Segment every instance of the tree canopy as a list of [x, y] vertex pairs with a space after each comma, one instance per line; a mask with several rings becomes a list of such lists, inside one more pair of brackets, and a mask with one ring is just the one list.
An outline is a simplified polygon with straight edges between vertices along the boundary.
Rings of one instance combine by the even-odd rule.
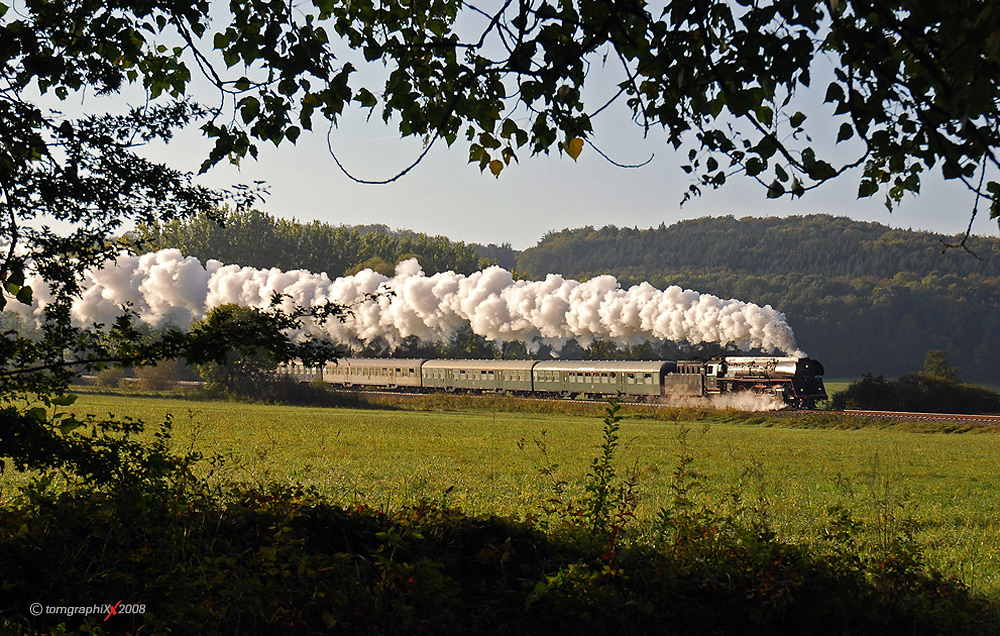
[[[617, 100], [648, 134], [661, 135], [678, 150], [693, 179], [690, 195], [743, 174], [764, 184], [768, 197], [793, 196], [860, 167], [859, 197], [884, 192], [889, 205], [919, 188], [921, 175], [933, 168], [970, 186], [974, 210], [985, 196], [995, 217], [1000, 211], [1000, 185], [995, 180], [1000, 129], [997, 82], [1000, 77], [1000, 14], [994, 2], [882, 3], [877, 0], [771, 1], [676, 0], [654, 6], [638, 0], [526, 0], [485, 7], [457, 0], [349, 1], [194, 3], [75, 0], [21, 0], [0, 8], [0, 221], [4, 241], [0, 271], [3, 300], [30, 301], [26, 273], [37, 270], [51, 287], [50, 318], [68, 320], [67, 304], [84, 269], [117, 252], [117, 237], [130, 223], [164, 221], [218, 208], [227, 201], [244, 211], [258, 193], [251, 187], [218, 192], [197, 186], [195, 176], [143, 159], [142, 145], [170, 139], [177, 127], [196, 126], [215, 143], [200, 169], [257, 156], [259, 143], [294, 143], [305, 130], [333, 128], [347, 108], [359, 108], [398, 127], [399, 135], [466, 147], [470, 161], [497, 176], [520, 155], [561, 152], [575, 159], [594, 138], [599, 115]], [[113, 113], [104, 99], [130, 90], [141, 95], [140, 106]], [[819, 95], [830, 112], [816, 113]]]
[[304, 223], [277, 218], [257, 210], [241, 211], [221, 210], [162, 223], [144, 224], [133, 235], [139, 250], [150, 251], [176, 247], [184, 254], [204, 261], [215, 259], [225, 263], [261, 268], [304, 269], [337, 277], [369, 267], [391, 276], [398, 262], [414, 256], [428, 273], [451, 270], [468, 275], [489, 262], [480, 257], [475, 246], [453, 241], [443, 236], [432, 236], [408, 230], [392, 230], [384, 226], [334, 226], [316, 221]]
[[[642, 2], [527, 0], [487, 8], [457, 0], [413, 0], [398, 3], [258, 0], [228, 4], [75, 0], [27, 0], [0, 6], [0, 120], [0, 183], [7, 250], [0, 271], [5, 295], [23, 294], [23, 261], [30, 260], [52, 280], [72, 286], [68, 266], [81, 267], [110, 253], [109, 238], [126, 222], [210, 207], [226, 194], [195, 187], [188, 175], [144, 162], [133, 147], [171, 135], [173, 127], [195, 124], [215, 143], [201, 168], [258, 155], [258, 144], [293, 142], [305, 131], [334, 125], [348, 107], [358, 107], [397, 125], [400, 135], [466, 146], [471, 161], [497, 175], [521, 154], [564, 152], [575, 159], [594, 135], [596, 116], [614, 101], [623, 102], [638, 125], [684, 151], [684, 168], [694, 175], [690, 195], [742, 173], [765, 184], [767, 196], [794, 196], [860, 166], [859, 197], [884, 192], [889, 205], [919, 188], [922, 173], [940, 166], [945, 178], [965, 181], [975, 205], [985, 196], [995, 217], [1000, 211], [1000, 185], [994, 179], [1000, 133], [997, 84], [1000, 72], [1000, 13], [993, 2], [774, 1], [677, 0], [655, 6]], [[113, 95], [132, 86], [144, 92], [147, 104], [122, 115], [99, 114], [76, 120], [52, 109], [72, 95]], [[188, 103], [196, 77], [216, 91], [201, 94], [208, 108]], [[819, 114], [802, 105], [821, 94], [832, 112]], [[67, 238], [45, 229], [53, 219], [74, 228]], [[72, 251], [72, 262], [51, 256]]]

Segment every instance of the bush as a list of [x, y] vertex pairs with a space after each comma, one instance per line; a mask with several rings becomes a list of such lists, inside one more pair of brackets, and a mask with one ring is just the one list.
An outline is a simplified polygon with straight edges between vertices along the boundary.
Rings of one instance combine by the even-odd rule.
[[137, 368], [134, 373], [137, 380], [137, 385], [141, 390], [153, 391], [166, 390], [188, 375], [187, 370], [183, 362], [179, 360], [167, 360], [151, 366]]
[[[676, 554], [654, 547], [633, 546], [613, 560], [562, 535], [543, 535], [529, 524], [491, 517], [470, 517], [451, 509], [424, 504], [390, 514], [361, 507], [340, 508], [296, 488], [234, 491], [225, 499], [197, 503], [182, 497], [141, 497], [123, 501], [94, 490], [33, 498], [30, 506], [0, 511], [0, 555], [5, 602], [0, 612], [0, 629], [13, 634], [47, 634], [62, 622], [71, 631], [103, 626], [121, 633], [281, 634], [285, 633], [478, 634], [718, 634], [845, 633], [996, 634], [987, 603], [972, 597], [960, 584], [925, 572], [911, 554], [897, 549], [878, 562], [846, 552], [816, 556], [809, 550], [731, 527], [705, 526], [690, 535]], [[146, 614], [73, 618], [29, 615], [30, 603], [75, 607], [111, 600], [146, 604]]]
[[905, 374], [896, 380], [887, 380], [880, 376], [865, 375], [861, 380], [853, 383], [845, 390], [834, 395], [832, 399], [833, 409], [850, 409], [969, 414], [1000, 413], [1000, 393], [984, 388], [962, 383], [956, 380], [924, 373]]
[[132, 370], [125, 368], [116, 366], [112, 366], [101, 370], [96, 373], [93, 381], [96, 386], [104, 388], [120, 388], [129, 383], [128, 379], [132, 377]]

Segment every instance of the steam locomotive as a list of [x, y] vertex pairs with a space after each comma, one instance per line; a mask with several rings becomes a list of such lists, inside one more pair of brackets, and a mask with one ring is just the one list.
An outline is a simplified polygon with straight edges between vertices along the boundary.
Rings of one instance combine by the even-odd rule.
[[825, 369], [818, 361], [808, 358], [751, 356], [726, 356], [703, 361], [567, 361], [344, 358], [320, 368], [307, 368], [300, 364], [287, 365], [281, 372], [300, 381], [320, 380], [342, 388], [371, 388], [425, 392], [442, 391], [476, 393], [504, 393], [516, 395], [606, 398], [617, 397], [653, 402], [682, 402], [734, 395], [758, 395], [769, 396], [792, 408], [813, 408], [816, 402], [827, 398], [822, 378]]

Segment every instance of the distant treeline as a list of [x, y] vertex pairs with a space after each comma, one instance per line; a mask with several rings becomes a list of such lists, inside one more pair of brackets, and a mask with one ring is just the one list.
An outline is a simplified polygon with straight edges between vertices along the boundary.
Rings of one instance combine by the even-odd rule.
[[975, 256], [961, 249], [943, 250], [945, 243], [956, 243], [956, 238], [931, 233], [892, 229], [882, 225], [823, 215], [784, 218], [703, 218], [648, 230], [608, 227], [597, 229], [591, 227], [548, 233], [536, 246], [519, 253], [518, 269], [529, 278], [553, 272], [580, 279], [608, 273], [617, 276], [623, 286], [648, 281], [660, 289], [673, 284], [703, 292], [772, 306], [784, 313], [795, 331], [800, 348], [823, 362], [830, 377], [859, 377], [866, 373], [894, 377], [919, 369], [927, 350], [945, 350], [967, 379], [996, 384], [1000, 345], [1000, 239], [976, 236], [968, 243]]
[[442, 237], [407, 231], [394, 231], [383, 225], [350, 226], [325, 224], [317, 221], [306, 223], [278, 218], [255, 210], [241, 213], [223, 210], [212, 216], [204, 214], [194, 218], [141, 227], [135, 232], [142, 251], [154, 251], [166, 248], [178, 248], [183, 254], [204, 260], [215, 259], [226, 263], [258, 268], [303, 269], [315, 272], [325, 272], [332, 278], [369, 268], [391, 276], [398, 261], [416, 257], [427, 273], [450, 270], [466, 274], [476, 271], [484, 264], [474, 246]]
[[[704, 218], [646, 230], [613, 227], [572, 229], [549, 233], [535, 246], [519, 253], [507, 245], [473, 245], [377, 225], [352, 227], [287, 221], [254, 211], [242, 214], [223, 213], [224, 228], [207, 217], [138, 230], [146, 250], [176, 247], [186, 254], [249, 266], [326, 271], [332, 278], [369, 267], [390, 275], [397, 261], [416, 256], [427, 273], [449, 270], [467, 274], [494, 262], [535, 280], [555, 272], [578, 280], [611, 273], [625, 286], [647, 281], [660, 288], [676, 285], [723, 297], [770, 305], [783, 312], [796, 333], [799, 346], [826, 366], [828, 377], [859, 377], [866, 373], [895, 377], [919, 369], [928, 350], [944, 350], [962, 371], [963, 379], [997, 384], [996, 366], [1000, 355], [1000, 239], [974, 236], [970, 244], [975, 256], [961, 249], [942, 250], [954, 237], [889, 228], [882, 225], [822, 215], [782, 218]], [[488, 354], [474, 338], [453, 348]], [[614, 351], [583, 351], [582, 356], [611, 357]], [[640, 347], [630, 353], [664, 351]]]
[[735, 218], [731, 216], [691, 220], [647, 230], [614, 227], [569, 229], [547, 233], [537, 245], [519, 254], [518, 268], [531, 278], [555, 272], [576, 277], [609, 273], [646, 281], [653, 274], [667, 275], [681, 272], [728, 273], [768, 277], [791, 272], [835, 278], [869, 278], [887, 281], [901, 272], [915, 273], [921, 278], [934, 271], [942, 275], [1000, 277], [1000, 240], [976, 236], [968, 243], [978, 258], [959, 248], [941, 252], [945, 243], [958, 243], [955, 238], [932, 233], [892, 229], [877, 223], [861, 222], [842, 217], [815, 215], [783, 218]]

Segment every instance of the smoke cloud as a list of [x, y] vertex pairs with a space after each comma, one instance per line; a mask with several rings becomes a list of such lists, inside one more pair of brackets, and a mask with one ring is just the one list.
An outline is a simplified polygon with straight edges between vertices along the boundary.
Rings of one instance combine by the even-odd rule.
[[[553, 273], [538, 281], [520, 281], [498, 266], [466, 276], [449, 271], [426, 276], [415, 259], [400, 262], [392, 278], [367, 270], [331, 281], [328, 276], [300, 270], [256, 269], [185, 257], [175, 248], [138, 256], [123, 256], [99, 270], [87, 273], [84, 294], [74, 304], [73, 315], [81, 323], [110, 323], [128, 303], [143, 321], [154, 327], [174, 326], [184, 328], [214, 307], [230, 303], [266, 308], [275, 292], [286, 294], [285, 307], [319, 305], [328, 300], [353, 306], [353, 314], [343, 323], [332, 321], [322, 327], [336, 341], [356, 347], [383, 337], [392, 347], [411, 335], [427, 341], [445, 341], [465, 325], [484, 338], [504, 342], [521, 341], [535, 347], [540, 342], [558, 346], [573, 338], [586, 347], [596, 338], [634, 345], [645, 340], [666, 340], [696, 344], [708, 342], [799, 355], [792, 330], [783, 315], [772, 308], [732, 299], [727, 300], [674, 286], [661, 291], [646, 282], [623, 290], [613, 276], [600, 276], [582, 283]], [[36, 297], [35, 306], [20, 308], [20, 313], [40, 315], [48, 296], [42, 284], [31, 280]], [[366, 296], [381, 293], [374, 301]]]

